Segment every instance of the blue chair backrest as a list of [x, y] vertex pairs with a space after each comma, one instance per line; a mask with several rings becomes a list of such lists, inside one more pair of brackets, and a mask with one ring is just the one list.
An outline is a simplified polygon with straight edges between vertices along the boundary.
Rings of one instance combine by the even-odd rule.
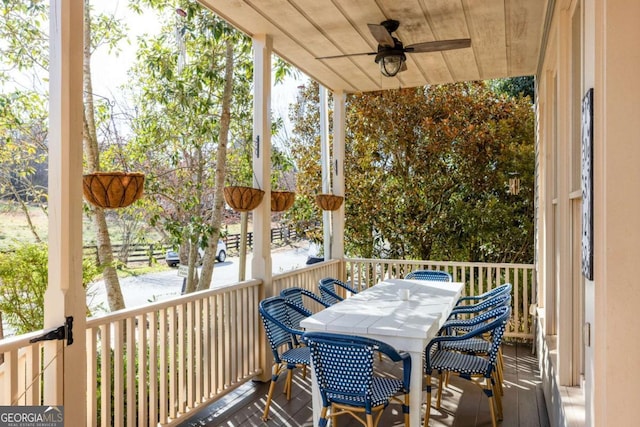
[[452, 282], [452, 276], [448, 272], [435, 270], [416, 270], [409, 273], [405, 276], [405, 279], [426, 280], [448, 282]]
[[353, 294], [359, 293], [356, 289], [339, 280], [334, 278], [328, 277], [329, 278], [324, 278], [319, 281], [319, 288], [322, 300], [328, 305], [332, 305], [338, 302], [343, 300], [344, 298], [337, 293], [336, 286], [337, 286]]
[[307, 318], [311, 313], [305, 315], [301, 308], [294, 304], [279, 296], [275, 296], [262, 300], [259, 304], [259, 312], [276, 362], [280, 362], [279, 350], [281, 346], [286, 345], [289, 349], [294, 347], [297, 343], [296, 335], [302, 335], [303, 331], [299, 329], [299, 322], [295, 323], [295, 317], [301, 315]]
[[315, 302], [325, 307], [329, 306], [323, 302], [321, 297], [310, 291], [306, 289], [298, 287], [290, 287], [282, 290], [280, 295], [286, 299], [302, 307], [311, 312], [313, 312], [312, 307], [305, 303], [305, 299], [306, 297], [311, 304]]
[[512, 283], [506, 283], [495, 288], [483, 293], [479, 295], [474, 295], [461, 297], [456, 304], [466, 301], [480, 301], [496, 296], [504, 294], [510, 294], [512, 290]]
[[490, 363], [488, 367], [488, 371], [484, 375], [488, 377], [495, 366], [503, 336], [510, 318], [511, 313], [511, 309], [509, 305], [503, 305], [482, 313], [472, 319], [479, 325], [463, 335], [449, 336], [439, 336], [431, 340], [425, 350], [426, 365], [429, 366], [432, 353], [431, 348], [439, 342], [443, 341], [462, 340], [483, 335], [489, 332], [491, 345], [487, 357]]
[[359, 400], [363, 407], [367, 406], [366, 402], [371, 400], [374, 366], [374, 353], [379, 347], [377, 341], [361, 337], [315, 332], [310, 332], [303, 335], [303, 341], [309, 347], [316, 377], [324, 405], [328, 406], [329, 402], [338, 395], [343, 395], [349, 404]]
[[498, 307], [506, 306], [511, 307], [511, 293], [503, 293], [492, 297], [473, 305], [459, 305], [454, 307], [450, 314], [449, 319], [461, 318], [458, 316], [462, 316], [470, 314], [476, 316], [481, 313], [492, 310]]
[[488, 322], [485, 328], [487, 332], [490, 332], [491, 348], [488, 357], [491, 364], [492, 368], [495, 366], [499, 351], [505, 331], [511, 315], [511, 309], [509, 305], [498, 307], [483, 314], [489, 319], [493, 318], [493, 320], [488, 321]]

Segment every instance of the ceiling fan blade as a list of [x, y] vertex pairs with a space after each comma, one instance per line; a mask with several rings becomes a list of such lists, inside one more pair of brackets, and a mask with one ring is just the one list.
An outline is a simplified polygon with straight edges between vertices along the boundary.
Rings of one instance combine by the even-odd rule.
[[445, 50], [450, 50], [463, 48], [467, 48], [471, 46], [471, 39], [467, 38], [468, 39], [461, 39], [443, 40], [427, 42], [418, 43], [410, 45], [405, 47], [405, 52], [412, 53], [435, 52]]
[[330, 59], [347, 57], [356, 56], [372, 55], [376, 55], [376, 52], [364, 52], [360, 53], [346, 54], [321, 57], [319, 57], [314, 58], [320, 60], [325, 59]]
[[387, 29], [383, 25], [377, 24], [368, 24], [368, 27], [371, 33], [376, 40], [381, 46], [390, 47], [394, 47], [395, 45], [393, 38]]

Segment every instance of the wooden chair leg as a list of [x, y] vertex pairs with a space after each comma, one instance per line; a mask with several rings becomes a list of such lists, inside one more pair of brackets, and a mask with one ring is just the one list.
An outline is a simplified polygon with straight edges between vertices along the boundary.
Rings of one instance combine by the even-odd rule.
[[275, 382], [272, 378], [268, 393], [264, 413], [263, 412], [262, 420], [266, 422], [269, 418], [269, 411], [273, 393], [275, 386]]
[[498, 349], [498, 354], [496, 366], [497, 371], [499, 380], [499, 384], [501, 395], [505, 394], [504, 393], [503, 387], [504, 377], [504, 362], [502, 352], [502, 348], [500, 347], [499, 351]]
[[[327, 416], [327, 412], [328, 408], [323, 406], [322, 410], [321, 411], [319, 423], [319, 427], [326, 427], [328, 422]], [[335, 418], [334, 420], [334, 425], [335, 423]]]
[[496, 408], [495, 395], [494, 390], [491, 383], [491, 379], [485, 377], [485, 393], [487, 394], [489, 402], [489, 406], [492, 424], [492, 427], [497, 427], [496, 414]]
[[410, 410], [409, 412], [410, 404], [410, 397], [409, 393], [405, 393], [404, 398], [404, 407], [403, 405], [404, 419], [405, 427], [409, 427], [410, 425]]
[[426, 386], [427, 392], [426, 403], [426, 407], [423, 427], [428, 427], [429, 419], [430, 415], [431, 399], [431, 375], [427, 373], [426, 378]]
[[372, 414], [366, 414], [366, 423], [367, 427], [374, 427], [374, 423], [373, 416]]
[[440, 410], [441, 403], [442, 391], [444, 383], [444, 379], [443, 377], [447, 374], [440, 371], [439, 376], [439, 380], [437, 396], [436, 408]]
[[502, 368], [498, 365], [497, 364], [496, 375], [496, 379], [499, 392], [502, 397], [504, 394], [504, 385], [503, 387], [504, 380], [504, 376]]
[[502, 420], [503, 418], [503, 409], [502, 400], [501, 387], [497, 386], [496, 385], [495, 378], [494, 376], [493, 387], [497, 411], [497, 416], [498, 420]]
[[286, 384], [285, 383], [286, 396], [287, 400], [290, 400], [291, 398], [292, 378], [293, 376], [293, 369], [288, 369], [287, 371]]

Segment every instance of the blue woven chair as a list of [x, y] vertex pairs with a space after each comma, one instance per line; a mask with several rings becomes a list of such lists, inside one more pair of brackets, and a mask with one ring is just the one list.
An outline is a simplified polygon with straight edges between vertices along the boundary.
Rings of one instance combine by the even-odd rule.
[[356, 289], [343, 282], [339, 280], [334, 278], [329, 277], [319, 280], [319, 288], [321, 297], [325, 304], [329, 306], [334, 304], [344, 299], [344, 297], [339, 294], [336, 288], [336, 286], [343, 289], [348, 292], [352, 294], [357, 294], [358, 292]]
[[409, 273], [405, 276], [405, 279], [425, 280], [436, 281], [448, 282], [452, 282], [452, 275], [444, 271], [432, 270], [416, 270]]
[[280, 296], [284, 298], [291, 303], [295, 304], [304, 310], [304, 312], [292, 310], [289, 311], [289, 315], [292, 326], [297, 329], [304, 329], [300, 327], [300, 322], [313, 313], [313, 309], [303, 302], [308, 299], [312, 303], [316, 303], [323, 307], [328, 307], [328, 305], [317, 295], [305, 289], [297, 287], [292, 287], [281, 290]]
[[506, 283], [482, 294], [473, 296], [465, 296], [458, 299], [456, 305], [465, 305], [476, 304], [481, 302], [492, 297], [506, 293], [511, 293], [512, 289], [512, 283]]
[[[384, 410], [392, 400], [398, 400], [402, 403], [405, 425], [409, 425], [409, 401], [411, 361], [409, 354], [405, 353], [400, 354], [393, 347], [379, 341], [363, 337], [317, 332], [304, 333], [302, 340], [311, 349], [311, 357], [323, 405], [319, 425], [325, 427], [329, 418], [333, 419], [332, 425], [336, 424], [336, 417], [346, 414], [351, 415], [366, 427], [373, 427], [377, 425]], [[403, 380], [378, 376], [374, 372], [374, 354], [378, 350], [395, 362], [403, 362]], [[403, 399], [398, 398], [398, 394], [404, 394]], [[364, 414], [365, 421], [363, 421], [359, 414]]]
[[321, 297], [314, 293], [306, 289], [299, 287], [291, 287], [283, 289], [279, 295], [311, 312], [315, 312], [312, 308], [316, 303], [323, 307], [328, 307], [329, 305], [324, 302]]
[[[427, 393], [426, 412], [423, 426], [428, 427], [430, 414], [432, 385], [431, 380], [434, 370], [439, 374], [439, 384], [436, 407], [440, 408], [442, 390], [443, 386], [443, 374], [454, 374], [478, 384], [488, 398], [493, 427], [497, 427], [497, 419], [502, 419], [502, 412], [501, 391], [495, 387], [498, 381], [496, 364], [500, 347], [506, 326], [510, 318], [511, 310], [509, 306], [502, 306], [480, 314], [476, 320], [483, 324], [462, 335], [446, 336], [438, 336], [431, 340], [425, 349], [425, 367]], [[487, 333], [490, 345], [489, 351], [486, 356], [475, 355], [446, 349], [448, 343], [463, 341], [485, 336]]]
[[[461, 333], [467, 333], [484, 326], [488, 321], [486, 313], [497, 308], [506, 306], [510, 308], [511, 298], [510, 289], [508, 293], [494, 296], [484, 301], [476, 306], [476, 310], [472, 312], [467, 309], [452, 314], [451, 318], [444, 323], [437, 335], [458, 335]], [[491, 343], [486, 333], [484, 336], [476, 337], [463, 340], [447, 342], [442, 344], [442, 349], [461, 352], [474, 355], [489, 355], [491, 348]], [[503, 371], [503, 360], [501, 348], [499, 347], [496, 368], [498, 388], [502, 395]], [[461, 314], [470, 315], [473, 317], [466, 317], [462, 318]]]
[[301, 308], [281, 297], [277, 296], [262, 300], [259, 304], [259, 312], [274, 358], [271, 381], [266, 404], [262, 419], [267, 421], [275, 385], [280, 375], [286, 368], [287, 374], [284, 391], [289, 401], [291, 397], [292, 376], [294, 368], [303, 368], [305, 373], [310, 361], [309, 347], [298, 346], [298, 338], [303, 334], [302, 330], [292, 326], [291, 313], [304, 314]]
[[511, 300], [511, 294], [510, 290], [507, 292], [503, 292], [492, 296], [476, 304], [470, 305], [459, 305], [454, 307], [449, 315], [448, 319], [459, 319], [465, 317], [462, 315], [469, 315], [466, 317], [474, 316], [485, 311], [487, 311], [500, 306], [510, 304]]

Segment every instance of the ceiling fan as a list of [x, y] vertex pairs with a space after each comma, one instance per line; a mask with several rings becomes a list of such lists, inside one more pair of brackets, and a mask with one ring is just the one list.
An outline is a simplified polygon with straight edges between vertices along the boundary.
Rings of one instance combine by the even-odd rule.
[[368, 24], [369, 30], [378, 43], [378, 48], [377, 52], [369, 52], [339, 55], [320, 57], [315, 59], [329, 59], [353, 56], [366, 55], [375, 55], [375, 62], [380, 64], [381, 73], [385, 76], [392, 77], [398, 73], [407, 69], [405, 53], [414, 53], [435, 52], [439, 51], [466, 48], [471, 46], [471, 39], [467, 38], [461, 39], [442, 40], [417, 43], [409, 45], [405, 47], [401, 41], [391, 35], [399, 28], [399, 21], [393, 20], [386, 20], [378, 24]]

